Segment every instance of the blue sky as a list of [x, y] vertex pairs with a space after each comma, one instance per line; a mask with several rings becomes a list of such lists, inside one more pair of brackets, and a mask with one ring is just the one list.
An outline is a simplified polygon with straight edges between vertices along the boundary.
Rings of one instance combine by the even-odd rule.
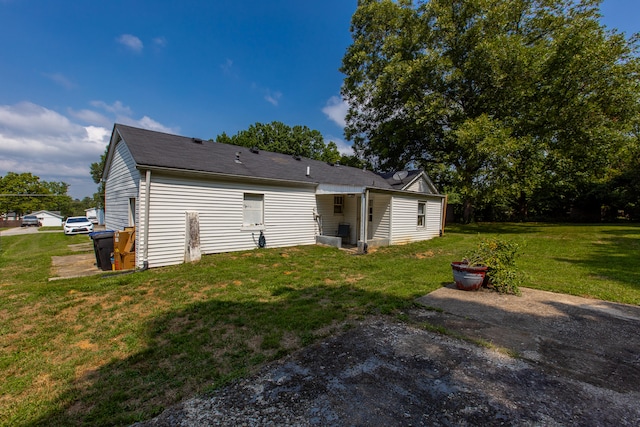
[[[289, 125], [305, 125], [322, 133], [327, 141], [335, 141], [343, 152], [351, 152], [343, 134], [345, 107], [339, 97], [343, 76], [338, 70], [345, 50], [351, 41], [349, 30], [350, 19], [356, 7], [357, 0], [330, 0], [316, 1], [282, 0], [257, 1], [223, 0], [212, 1], [122, 0], [0, 0], [0, 176], [9, 172], [32, 172], [47, 181], [63, 181], [70, 184], [69, 194], [75, 198], [89, 196], [97, 190], [89, 174], [89, 164], [97, 161], [104, 151], [115, 122], [194, 137], [213, 138], [223, 132], [232, 135], [256, 122], [279, 121]], [[604, 0], [602, 7], [604, 25], [630, 34], [639, 31], [640, 0]]]

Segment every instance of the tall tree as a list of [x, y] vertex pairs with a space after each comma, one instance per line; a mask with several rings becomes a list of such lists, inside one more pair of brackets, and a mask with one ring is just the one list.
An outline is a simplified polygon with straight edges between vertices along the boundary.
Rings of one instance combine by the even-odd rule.
[[423, 166], [441, 186], [451, 188], [463, 198], [466, 220], [470, 219], [473, 206], [492, 204], [504, 206], [513, 216], [527, 217], [534, 202], [534, 209], [541, 209], [541, 199], [551, 191], [559, 198], [570, 194], [582, 184], [603, 176], [612, 157], [627, 137], [624, 130], [629, 120], [637, 114], [639, 95], [637, 45], [620, 34], [605, 30], [598, 21], [600, 0], [360, 0], [352, 21], [353, 42], [344, 56], [341, 70], [346, 76], [341, 94], [350, 105], [345, 132], [348, 139], [382, 170], [400, 169], [412, 162]]
[[100, 208], [104, 207], [105, 193], [105, 186], [103, 181], [102, 183], [102, 176], [103, 174], [109, 147], [107, 146], [104, 153], [102, 154], [99, 162], [95, 162], [90, 165], [90, 172], [94, 183], [98, 184], [98, 191], [93, 194], [92, 198], [94, 207]]
[[249, 147], [255, 147], [262, 150], [302, 156], [318, 160], [330, 162], [337, 162], [340, 158], [340, 154], [334, 142], [325, 143], [322, 135], [319, 131], [310, 129], [306, 126], [295, 126], [291, 127], [280, 122], [275, 121], [268, 124], [257, 123], [250, 125], [248, 129], [239, 132], [235, 135], [230, 137], [224, 132], [216, 137], [217, 142]]
[[21, 173], [9, 172], [4, 176], [0, 178], [0, 211], [4, 213], [11, 212], [15, 212], [19, 215], [43, 209], [51, 210], [64, 211], [64, 207], [70, 203], [71, 199], [67, 194], [68, 184], [61, 182], [53, 182], [41, 181], [39, 177], [30, 173]]

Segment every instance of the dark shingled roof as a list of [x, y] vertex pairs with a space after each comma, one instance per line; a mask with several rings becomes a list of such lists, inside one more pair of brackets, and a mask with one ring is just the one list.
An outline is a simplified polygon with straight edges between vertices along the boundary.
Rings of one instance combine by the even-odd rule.
[[380, 173], [380, 176], [388, 182], [391, 187], [397, 190], [401, 190], [408, 184], [412, 182], [422, 171], [420, 170], [413, 170], [409, 171], [406, 171], [408, 175], [400, 180], [396, 180], [394, 176], [396, 172], [392, 172]]
[[[125, 142], [138, 167], [156, 167], [198, 172], [216, 173], [244, 177], [254, 177], [301, 182], [313, 184], [327, 184], [364, 186], [391, 190], [400, 188], [381, 176], [371, 171], [345, 166], [333, 166], [327, 163], [302, 157], [297, 161], [293, 156], [265, 151], [253, 152], [247, 147], [211, 142], [116, 124], [114, 128]], [[239, 158], [240, 163], [236, 162], [236, 153], [240, 153]], [[306, 177], [307, 167], [310, 167], [310, 174]], [[409, 183], [409, 177], [403, 181]]]

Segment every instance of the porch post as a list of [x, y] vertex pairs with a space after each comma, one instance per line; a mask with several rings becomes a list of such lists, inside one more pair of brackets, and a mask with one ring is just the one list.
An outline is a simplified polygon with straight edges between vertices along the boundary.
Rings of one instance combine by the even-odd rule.
[[367, 218], [368, 208], [369, 190], [367, 189], [361, 194], [360, 231], [360, 239], [358, 242], [358, 253], [367, 253], [368, 249], [367, 240], [367, 225], [368, 223]]

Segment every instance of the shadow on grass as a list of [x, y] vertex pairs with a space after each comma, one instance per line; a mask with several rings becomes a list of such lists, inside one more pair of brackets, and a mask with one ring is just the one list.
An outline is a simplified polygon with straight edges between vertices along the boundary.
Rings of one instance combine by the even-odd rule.
[[317, 286], [302, 288], [287, 286], [276, 287], [271, 292], [273, 298], [268, 302], [262, 302], [247, 296], [247, 300], [239, 302], [213, 299], [190, 305], [184, 309], [167, 313], [148, 324], [147, 349], [123, 360], [116, 360], [76, 379], [69, 389], [58, 398], [57, 410], [28, 425], [126, 425], [153, 417], [169, 406], [194, 395], [209, 392], [251, 372], [265, 362], [273, 360], [342, 328], [350, 318], [379, 310], [388, 311], [407, 305], [407, 300], [346, 286]]
[[[462, 234], [485, 234], [518, 235], [533, 234], [541, 232], [541, 228], [542, 224], [534, 223], [474, 223], [470, 224], [451, 224], [446, 226], [446, 231]], [[551, 226], [553, 225], [544, 224], [544, 227]]]
[[640, 289], [640, 228], [605, 229], [602, 233], [611, 237], [602, 238], [595, 242], [589, 243], [593, 248], [588, 257], [581, 259], [555, 258], [559, 261], [578, 265], [589, 269], [591, 274], [602, 278], [614, 280], [635, 289]]

